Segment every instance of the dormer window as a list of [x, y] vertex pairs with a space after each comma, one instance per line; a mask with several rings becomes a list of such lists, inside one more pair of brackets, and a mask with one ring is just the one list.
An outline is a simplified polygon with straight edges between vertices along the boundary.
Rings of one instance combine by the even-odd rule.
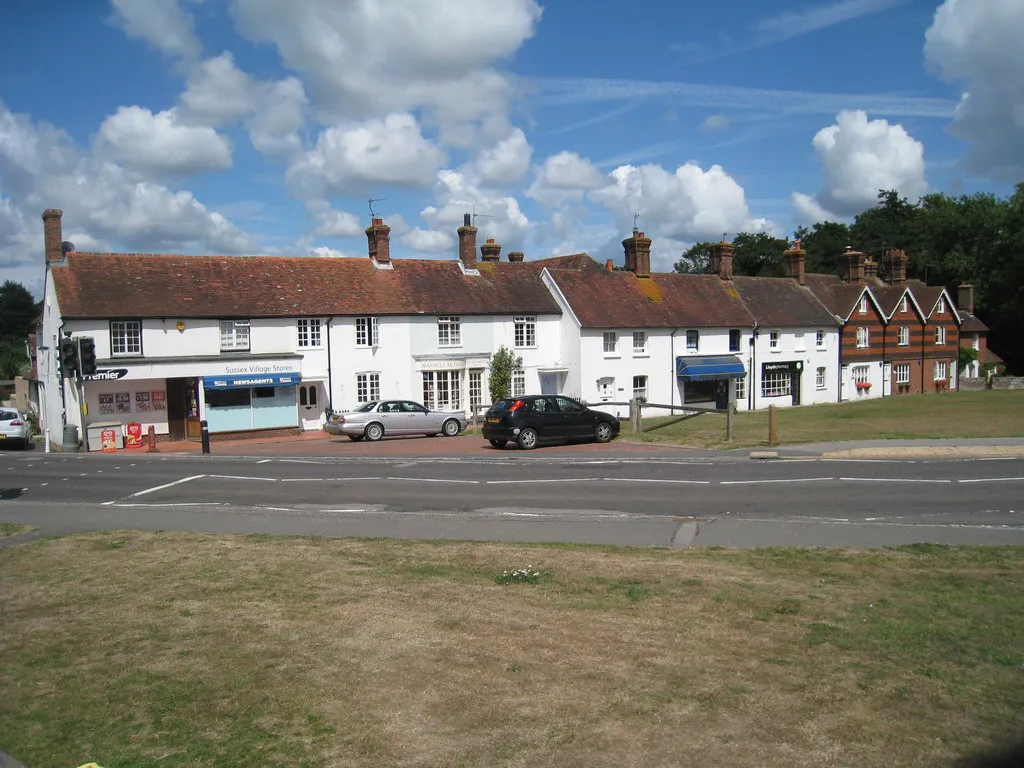
[[943, 297], [940, 297], [937, 302], [935, 310], [937, 314], [943, 314], [945, 311], [945, 302]]
[[865, 295], [860, 298], [858, 313], [861, 314], [867, 314], [868, 310], [868, 299], [866, 295]]
[[907, 296], [905, 296], [901, 299], [900, 306], [900, 312], [905, 313], [909, 312], [909, 300]]

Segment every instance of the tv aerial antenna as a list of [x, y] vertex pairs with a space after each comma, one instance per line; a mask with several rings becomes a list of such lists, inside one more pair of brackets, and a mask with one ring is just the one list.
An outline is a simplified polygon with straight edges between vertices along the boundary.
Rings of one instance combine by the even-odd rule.
[[474, 227], [476, 226], [476, 220], [478, 217], [485, 218], [494, 218], [494, 215], [482, 214], [478, 214], [475, 209], [475, 204], [472, 210], [472, 215], [471, 213], [472, 218], [471, 220]]
[[368, 200], [368, 204], [371, 220], [377, 217], [377, 215], [374, 209], [373, 205], [375, 202], [379, 202], [386, 201], [388, 198], [370, 198]]

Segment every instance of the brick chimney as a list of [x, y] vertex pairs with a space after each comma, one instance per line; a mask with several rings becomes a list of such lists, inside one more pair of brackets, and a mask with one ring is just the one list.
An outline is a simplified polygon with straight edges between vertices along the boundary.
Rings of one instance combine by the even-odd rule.
[[370, 258], [379, 264], [389, 264], [391, 260], [390, 257], [390, 244], [389, 239], [390, 227], [382, 222], [384, 221], [379, 218], [374, 218], [371, 225], [365, 230], [368, 240], [368, 251]]
[[864, 266], [865, 270], [865, 280], [871, 282], [877, 279], [878, 273], [878, 262], [869, 256], [865, 260]]
[[973, 285], [963, 282], [957, 287], [957, 306], [958, 310], [971, 314], [974, 312], [974, 290]]
[[471, 214], [467, 213], [464, 216], [464, 224], [457, 230], [459, 241], [459, 257], [465, 269], [476, 269], [476, 238], [478, 230], [472, 224]]
[[499, 261], [501, 248], [500, 244], [495, 243], [494, 238], [488, 238], [483, 245], [480, 246], [483, 261], [488, 262]]
[[524, 252], [513, 251], [508, 253], [508, 262], [520, 262], [524, 261]]
[[846, 271], [844, 276], [844, 280], [850, 283], [863, 284], [865, 281], [865, 262], [867, 257], [864, 253], [855, 251], [848, 245], [845, 255], [847, 260]]
[[606, 267], [607, 271], [614, 271], [614, 260], [610, 259], [609, 258], [606, 262]]
[[783, 252], [783, 262], [786, 276], [796, 279], [800, 285], [805, 285], [805, 267], [806, 251], [800, 247], [799, 239], [793, 247]]
[[644, 233], [634, 230], [633, 235], [622, 241], [625, 253], [625, 266], [627, 270], [632, 272], [639, 278], [650, 278], [651, 273], [650, 260], [650, 251], [652, 242], [650, 238], [645, 237]]
[[45, 260], [46, 264], [62, 262], [64, 258], [62, 231], [62, 209], [46, 209], [42, 215], [44, 230]]
[[892, 249], [885, 252], [886, 266], [886, 280], [891, 284], [902, 284], [906, 282], [906, 274], [908, 258], [904, 251], [896, 249]]
[[709, 274], [718, 274], [722, 280], [731, 280], [733, 276], [733, 264], [734, 246], [730, 243], [723, 241], [710, 245], [709, 265], [708, 270]]

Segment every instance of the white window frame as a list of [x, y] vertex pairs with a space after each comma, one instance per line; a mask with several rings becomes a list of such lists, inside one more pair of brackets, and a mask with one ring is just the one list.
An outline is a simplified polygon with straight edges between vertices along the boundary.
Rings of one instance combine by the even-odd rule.
[[935, 312], [938, 314], [945, 314], [945, 302], [944, 297], [940, 296], [936, 304]]
[[779, 342], [780, 336], [778, 330], [769, 331], [769, 349], [773, 351], [780, 351], [780, 346]]
[[511, 379], [512, 397], [520, 397], [526, 394], [525, 375], [525, 369], [513, 369]]
[[910, 363], [897, 363], [894, 366], [895, 384], [900, 385], [910, 385]]
[[250, 351], [251, 345], [250, 321], [246, 319], [237, 319], [233, 320], [220, 320], [220, 351]]
[[851, 367], [851, 380], [855, 385], [859, 383], [866, 384], [870, 382], [870, 367], [867, 365], [856, 365]]
[[858, 314], [867, 314], [868, 310], [868, 298], [866, 295], [862, 295], [859, 301]]
[[746, 399], [746, 375], [735, 379], [736, 383], [736, 397], [737, 403]]
[[935, 343], [937, 345], [945, 345], [946, 341], [946, 330], [945, 326], [936, 326]]
[[437, 316], [437, 342], [439, 347], [461, 347], [461, 317], [457, 316]]
[[972, 349], [980, 351], [980, 334], [976, 333], [973, 336], [971, 343], [971, 347]]
[[374, 316], [356, 317], [354, 324], [355, 332], [355, 345], [358, 347], [375, 347], [379, 346], [379, 329], [378, 318]]
[[111, 320], [110, 327], [111, 357], [125, 356], [138, 356], [142, 354], [141, 320]]
[[898, 329], [898, 346], [902, 346], [904, 347], [909, 346], [910, 340], [910, 328], [907, 326], [900, 326]]
[[360, 403], [374, 402], [380, 400], [380, 372], [363, 372], [356, 374], [356, 384], [357, 402]]
[[648, 377], [645, 375], [635, 375], [632, 377], [633, 389], [633, 398], [646, 402], [648, 390]]
[[826, 388], [826, 367], [817, 367], [816, 372], [816, 379], [815, 383], [817, 389], [821, 390]]
[[792, 377], [790, 371], [773, 371], [763, 375], [761, 381], [761, 397], [782, 397], [791, 396], [792, 392]]
[[633, 331], [632, 335], [633, 341], [633, 351], [634, 355], [645, 355], [648, 353], [647, 344], [647, 334], [643, 331]]
[[598, 397], [609, 400], [614, 397], [615, 387], [615, 381], [614, 377], [603, 377], [597, 380]]
[[939, 381], [947, 380], [949, 377], [948, 361], [935, 361], [933, 369], [933, 376], [934, 380]]
[[695, 329], [686, 330], [686, 349], [689, 351], [699, 351], [700, 343], [700, 331]]
[[612, 356], [617, 355], [617, 348], [618, 334], [614, 331], [605, 331], [603, 334], [603, 351], [606, 356]]
[[826, 345], [826, 333], [822, 330], [817, 330], [816, 333], [816, 348], [820, 350], [825, 349]]
[[468, 372], [468, 388], [470, 408], [470, 412], [475, 415], [480, 409], [483, 403], [483, 371], [479, 369], [473, 369]]
[[514, 348], [534, 348], [537, 346], [536, 339], [536, 316], [514, 316]]
[[861, 349], [870, 348], [870, 329], [865, 326], [858, 326], [857, 330], [856, 347]]
[[909, 310], [909, 300], [907, 296], [903, 296], [901, 300], [900, 307], [900, 312], [907, 313]]
[[298, 348], [319, 348], [322, 346], [321, 325], [321, 320], [318, 318], [297, 318]]
[[458, 411], [462, 409], [462, 370], [423, 371], [423, 405], [432, 410], [453, 411]]

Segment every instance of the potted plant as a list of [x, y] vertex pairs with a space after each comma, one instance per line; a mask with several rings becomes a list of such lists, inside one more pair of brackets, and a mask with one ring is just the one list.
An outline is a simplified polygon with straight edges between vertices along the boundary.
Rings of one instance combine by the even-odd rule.
[[859, 381], [854, 383], [857, 390], [867, 392], [871, 386], [871, 382], [865, 382]]

